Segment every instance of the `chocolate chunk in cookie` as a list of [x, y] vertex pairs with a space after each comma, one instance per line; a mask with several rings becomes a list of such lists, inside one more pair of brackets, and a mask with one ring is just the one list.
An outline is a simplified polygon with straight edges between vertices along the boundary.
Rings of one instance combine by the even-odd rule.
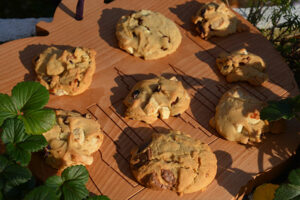
[[[132, 157], [130, 162], [132, 171], [138, 182], [147, 187], [152, 189], [161, 190], [165, 189], [175, 191], [180, 195], [186, 193], [190, 193], [202, 190], [213, 181], [217, 170], [217, 161], [209, 146], [179, 131], [171, 131], [166, 134], [153, 134], [152, 141], [146, 148], [141, 151], [136, 150], [132, 152]], [[151, 149], [151, 157], [147, 156], [147, 162], [143, 162], [143, 164], [136, 168], [136, 161], [143, 157], [142, 155], [146, 155]]]
[[92, 154], [99, 149], [102, 143], [103, 139], [103, 134], [101, 130], [98, 122], [92, 119], [87, 116], [83, 116], [79, 113], [61, 110], [56, 110], [57, 124], [52, 129], [47, 132], [43, 134], [49, 144], [47, 149], [48, 155], [46, 159], [46, 162], [53, 167], [57, 169], [63, 169], [69, 166], [82, 164], [83, 165], [91, 165], [93, 161], [93, 157]]
[[125, 113], [125, 117], [132, 119], [137, 120], [143, 121], [147, 123], [152, 123], [159, 117], [162, 119], [167, 119], [171, 116], [176, 116], [182, 113], [188, 109], [190, 102], [190, 98], [187, 92], [180, 81], [179, 81], [174, 77], [169, 80], [162, 77], [158, 77], [153, 79], [145, 80], [138, 82], [132, 89], [124, 101], [124, 104], [128, 107]]
[[141, 57], [147, 60], [157, 59], [163, 57], [176, 51], [181, 42], [182, 37], [180, 32], [175, 23], [161, 14], [157, 12], [153, 12], [149, 10], [143, 10], [132, 13], [131, 15], [122, 17], [117, 24], [116, 34], [120, 48], [137, 57]]
[[210, 2], [211, 3], [207, 3], [200, 8], [192, 19], [192, 22], [196, 25], [196, 29], [198, 33], [199, 33], [201, 38], [206, 39], [211, 38], [209, 37], [216, 36], [223, 37], [234, 33], [238, 31], [242, 31], [246, 29], [240, 22], [237, 18], [235, 14], [228, 8], [226, 6], [224, 3]]
[[[221, 135], [226, 139], [230, 141], [234, 141], [239, 142], [244, 144], [257, 142], [261, 142], [261, 134], [265, 132], [280, 132], [279, 130], [275, 131], [273, 130], [272, 126], [280, 125], [281, 121], [278, 122], [270, 123], [267, 121], [260, 119], [260, 111], [263, 107], [264, 103], [248, 93], [240, 87], [236, 86], [225, 93], [221, 98], [216, 108], [216, 112], [214, 117], [210, 121], [210, 125], [217, 130], [217, 132]], [[282, 128], [284, 126], [277, 126]]]
[[77, 47], [66, 50], [59, 49], [55, 47], [49, 47], [33, 60], [38, 81], [48, 89], [50, 93], [54, 94], [58, 96], [67, 95], [73, 96], [82, 93], [87, 90], [90, 85], [92, 81], [92, 77], [95, 71], [96, 66], [95, 62], [95, 58], [96, 52], [91, 49]]
[[216, 64], [221, 73], [226, 76], [226, 80], [229, 82], [246, 81], [255, 86], [260, 85], [269, 78], [265, 72], [266, 65], [262, 58], [254, 54], [250, 53], [245, 49], [241, 49], [237, 51], [230, 54], [224, 53], [219, 56], [216, 60]]

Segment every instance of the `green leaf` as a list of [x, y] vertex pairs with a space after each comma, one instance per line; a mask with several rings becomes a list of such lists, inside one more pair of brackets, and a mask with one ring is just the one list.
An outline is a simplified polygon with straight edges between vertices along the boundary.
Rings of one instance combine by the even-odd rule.
[[4, 120], [8, 118], [12, 118], [16, 116], [18, 112], [15, 105], [14, 104], [12, 100], [8, 95], [0, 93], [0, 127], [3, 124]]
[[31, 177], [32, 176], [30, 170], [27, 168], [21, 167], [21, 166], [17, 164], [13, 164], [5, 168], [3, 175], [6, 180], [6, 184], [9, 184], [15, 186], [19, 185], [28, 181]]
[[25, 112], [25, 111], [30, 110], [38, 110], [42, 108], [48, 103], [49, 97], [49, 93], [46, 88], [39, 83], [37, 82], [20, 82], [13, 88], [12, 93], [12, 98], [16, 105], [18, 110]]
[[63, 181], [61, 177], [59, 176], [55, 176], [57, 175], [53, 176], [52, 176], [47, 179], [45, 183], [46, 186], [54, 188], [59, 188], [63, 183]]
[[18, 143], [18, 147], [20, 147], [20, 148], [30, 152], [36, 152], [42, 149], [47, 146], [48, 143], [43, 135], [29, 135], [31, 136], [27, 137], [25, 141], [23, 142]]
[[88, 190], [86, 189], [85, 184], [79, 183], [81, 182], [73, 181], [67, 181], [63, 184], [62, 188], [64, 199], [65, 200], [81, 200], [87, 197], [89, 194]]
[[43, 110], [34, 110], [26, 112], [21, 116], [20, 117], [24, 123], [26, 133], [31, 134], [41, 134], [51, 129], [56, 122], [55, 112], [53, 110], [45, 109]]
[[296, 170], [292, 170], [289, 174], [288, 179], [290, 183], [296, 185], [300, 186], [300, 169], [294, 169]]
[[63, 171], [61, 176], [64, 181], [68, 181], [70, 180], [75, 181], [77, 182], [85, 185], [88, 180], [89, 176], [88, 172], [84, 166], [82, 165], [75, 165], [77, 166], [72, 166], [67, 168]]
[[282, 184], [276, 191], [274, 200], [289, 200], [294, 198], [300, 195], [300, 186], [298, 186], [290, 184]]
[[14, 143], [14, 144], [22, 141], [27, 137], [28, 137], [24, 129], [24, 125], [21, 120], [14, 118], [16, 119], [10, 119], [6, 120], [3, 126], [3, 132], [1, 138], [4, 144], [10, 143]]
[[87, 200], [110, 200], [107, 196], [101, 195], [99, 196], [93, 196], [88, 198]]
[[5, 157], [1, 155], [0, 156], [0, 175], [2, 173], [9, 163], [9, 162], [6, 157]]
[[4, 180], [0, 175], [0, 192], [4, 186]]
[[56, 195], [54, 189], [46, 186], [41, 186], [36, 188], [30, 192], [25, 196], [24, 200], [54, 200], [59, 199]]
[[34, 177], [32, 176], [30, 180], [24, 183], [17, 186], [10, 186], [10, 185], [7, 187], [8, 184], [6, 184], [6, 186], [3, 191], [4, 195], [6, 199], [14, 200], [18, 200], [23, 199], [26, 194], [30, 191], [35, 188], [35, 182], [36, 184]]
[[17, 145], [11, 144], [13, 143], [9, 143], [7, 144], [6, 145], [6, 151], [9, 156], [12, 160], [14, 160], [18, 163], [19, 163], [23, 166], [27, 166], [29, 163], [31, 159], [31, 154], [30, 152], [25, 150], [21, 148]]
[[260, 113], [261, 119], [271, 121], [278, 120], [281, 118], [290, 120], [291, 119], [295, 117], [295, 108], [294, 99], [290, 98], [289, 98], [278, 101], [274, 101], [268, 102], [268, 106], [263, 108]]
[[0, 200], [4, 200], [4, 198], [2, 192], [0, 190]]

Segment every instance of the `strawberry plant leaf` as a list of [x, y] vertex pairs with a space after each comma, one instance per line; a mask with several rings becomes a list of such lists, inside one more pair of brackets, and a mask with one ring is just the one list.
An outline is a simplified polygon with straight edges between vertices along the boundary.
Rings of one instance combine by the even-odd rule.
[[298, 186], [290, 184], [282, 184], [276, 191], [274, 200], [290, 200], [300, 195], [300, 186]]
[[26, 150], [30, 152], [36, 152], [42, 149], [47, 146], [48, 143], [43, 135], [30, 135], [30, 136], [26, 138], [27, 139], [22, 142], [18, 143], [18, 147], [20, 147], [22, 149]]
[[9, 163], [9, 162], [6, 157], [5, 157], [1, 155], [0, 156], [0, 175], [2, 173]]
[[27, 168], [21, 167], [21, 166], [17, 164], [13, 164], [6, 167], [2, 174], [6, 181], [6, 184], [11, 184], [9, 185], [15, 186], [19, 185], [28, 181], [31, 177], [32, 176], [30, 170]]
[[6, 119], [16, 117], [18, 112], [15, 105], [12, 100], [8, 95], [4, 94], [0, 94], [0, 127]]
[[47, 179], [45, 183], [46, 186], [55, 188], [59, 188], [63, 183], [63, 181], [61, 177], [56, 175], [54, 176], [52, 176]]
[[3, 125], [3, 132], [1, 138], [4, 144], [11, 143], [17, 143], [22, 141], [27, 137], [28, 137], [26, 133], [25, 134], [24, 126], [21, 120], [15, 119], [7, 119]]
[[272, 101], [268, 102], [268, 106], [263, 108], [260, 113], [261, 119], [271, 121], [277, 120], [283, 118], [283, 119], [287, 119], [289, 120], [295, 117], [294, 104], [294, 103], [293, 99], [289, 98], [278, 101]]
[[296, 170], [292, 170], [289, 174], [288, 179], [290, 183], [295, 185], [300, 186], [300, 169], [294, 169]]
[[25, 200], [49, 200], [49, 199], [53, 200], [57, 200], [60, 199], [56, 196], [55, 191], [55, 189], [43, 185], [43, 186], [38, 187], [33, 190], [26, 195], [24, 199]]
[[87, 200], [110, 200], [107, 196], [101, 195], [99, 196], [93, 196], [88, 198]]
[[27, 111], [28, 110], [37, 110], [41, 109], [48, 103], [49, 99], [49, 93], [46, 88], [39, 83], [37, 82], [33, 82], [27, 81], [29, 82], [21, 82], [16, 85], [12, 90], [12, 98], [16, 105], [17, 109], [23, 112]]
[[82, 165], [75, 165], [77, 166], [73, 166], [69, 167], [63, 171], [61, 176], [64, 181], [75, 181], [77, 182], [85, 185], [88, 180], [89, 176], [88, 172], [84, 166]]
[[16, 161], [16, 162], [21, 164], [21, 166], [27, 166], [31, 159], [31, 154], [30, 152], [25, 150], [21, 148], [17, 145], [15, 145], [12, 143], [7, 143], [6, 146], [6, 151], [9, 156], [11, 159]]
[[64, 200], [81, 200], [85, 198], [89, 195], [89, 193], [85, 186], [86, 185], [82, 183], [77, 181], [65, 181], [62, 187], [63, 197], [64, 195]]
[[55, 113], [53, 110], [45, 109], [43, 110], [31, 110], [27, 112], [23, 113], [25, 114], [20, 116], [20, 117], [24, 124], [26, 133], [31, 134], [41, 134], [51, 129], [56, 122], [55, 120], [56, 118]]

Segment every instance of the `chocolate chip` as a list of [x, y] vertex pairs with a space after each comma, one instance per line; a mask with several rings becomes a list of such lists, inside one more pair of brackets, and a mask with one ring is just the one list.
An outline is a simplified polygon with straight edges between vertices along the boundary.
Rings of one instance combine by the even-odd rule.
[[171, 103], [171, 107], [172, 106], [178, 103], [179, 102], [179, 98], [177, 97], [175, 101]]
[[226, 70], [230, 67], [227, 65], [226, 65], [222, 67], [224, 68], [222, 69]]
[[244, 62], [240, 62], [239, 64], [240, 66], [244, 66], [246, 64]]
[[161, 171], [161, 175], [164, 180], [171, 186], [174, 186], [176, 184], [176, 180], [174, 174], [169, 170], [162, 169]]
[[154, 92], [160, 92], [161, 90], [161, 85], [159, 83], [157, 86], [153, 91]]
[[150, 28], [146, 26], [145, 27], [149, 32], [150, 30]]
[[72, 60], [70, 60], [68, 61], [72, 64], [74, 64]]
[[143, 20], [140, 18], [138, 18], [138, 25], [142, 25]]
[[137, 37], [136, 33], [134, 32], [132, 32], [133, 36], [133, 37]]
[[148, 163], [149, 160], [148, 159], [147, 152], [143, 153], [136, 154], [138, 155], [133, 159], [136, 161], [137, 161], [139, 162], [135, 164], [132, 166], [136, 169], [137, 169], [144, 165]]
[[38, 56], [37, 56], [34, 61], [37, 62], [38, 61], [40, 57]]
[[148, 174], [141, 179], [142, 184], [143, 184], [148, 187], [154, 189], [160, 190], [163, 189], [167, 189], [167, 187], [159, 182], [159, 181], [158, 177], [156, 173], [150, 173], [152, 174]]
[[139, 90], [135, 90], [132, 94], [133, 99], [136, 99], [140, 93], [140, 91]]
[[178, 115], [174, 115], [174, 117], [178, 117], [182, 114], [176, 114]]
[[168, 48], [162, 47], [160, 48], [164, 51], [168, 50]]

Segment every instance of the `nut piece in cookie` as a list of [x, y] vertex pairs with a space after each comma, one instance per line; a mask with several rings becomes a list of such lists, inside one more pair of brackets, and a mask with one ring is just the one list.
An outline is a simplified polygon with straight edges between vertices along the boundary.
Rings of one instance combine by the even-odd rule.
[[208, 145], [192, 138], [190, 136], [179, 131], [174, 131], [170, 130], [170, 132], [166, 134], [153, 134], [151, 143], [146, 148], [139, 151], [135, 148], [132, 152], [132, 156], [130, 162], [132, 172], [138, 182], [148, 188], [159, 190], [165, 189], [174, 191], [181, 195], [185, 193], [190, 193], [203, 190], [213, 181], [217, 171], [217, 162], [215, 154], [213, 153]]
[[96, 52], [92, 49], [84, 48], [77, 47], [66, 50], [59, 49], [55, 47], [49, 47], [33, 60], [38, 81], [49, 90], [49, 92], [57, 96], [68, 95], [72, 96], [80, 94], [87, 90], [90, 85], [92, 81], [92, 77], [95, 71], [96, 66], [95, 59]]
[[89, 115], [83, 116], [79, 113], [61, 110], [56, 110], [57, 124], [52, 129], [47, 132], [43, 134], [47, 141], [49, 145], [46, 149], [48, 155], [46, 158], [46, 162], [54, 168], [63, 170], [63, 169], [72, 165], [91, 165], [93, 161], [93, 157], [92, 154], [99, 149], [102, 143], [104, 137], [98, 122], [92, 119]]
[[238, 20], [236, 16], [224, 3], [210, 2], [211, 3], [207, 3], [200, 8], [192, 19], [192, 22], [196, 25], [196, 29], [198, 33], [199, 33], [201, 38], [206, 39], [211, 38], [209, 37], [216, 36], [223, 37], [233, 33], [243, 31], [247, 27], [243, 27], [239, 20]]
[[261, 84], [269, 78], [265, 72], [266, 65], [262, 58], [254, 54], [250, 53], [245, 49], [241, 49], [237, 51], [230, 54], [224, 53], [219, 56], [216, 60], [216, 64], [221, 73], [225, 76], [227, 81], [229, 82], [246, 81], [253, 85], [257, 86]]
[[280, 132], [279, 130], [275, 130], [271, 126], [276, 126], [282, 128], [284, 127], [277, 123], [281, 123], [280, 121], [270, 124], [266, 121], [260, 119], [260, 111], [264, 105], [264, 103], [247, 93], [245, 90], [238, 86], [236, 86], [225, 93], [221, 98], [216, 108], [216, 112], [214, 117], [210, 121], [210, 125], [217, 130], [217, 132], [221, 135], [226, 139], [230, 141], [234, 141], [245, 144], [257, 142], [261, 142], [261, 134], [265, 132]]
[[190, 102], [190, 98], [187, 92], [180, 81], [173, 77], [169, 80], [163, 77], [158, 77], [152, 79], [140, 81], [134, 86], [124, 101], [124, 104], [128, 107], [125, 113], [125, 117], [132, 119], [137, 120], [143, 121], [149, 124], [153, 123], [158, 117], [158, 116], [162, 119], [167, 119], [171, 116], [175, 116], [180, 114], [187, 110], [189, 106]]
[[120, 48], [137, 57], [143, 58], [146, 60], [151, 60], [160, 58], [172, 53], [176, 51], [181, 42], [182, 37], [180, 32], [175, 23], [161, 14], [157, 12], [153, 12], [149, 10], [142, 10], [135, 12], [128, 16], [122, 16], [118, 22], [116, 28], [116, 35], [118, 42]]

